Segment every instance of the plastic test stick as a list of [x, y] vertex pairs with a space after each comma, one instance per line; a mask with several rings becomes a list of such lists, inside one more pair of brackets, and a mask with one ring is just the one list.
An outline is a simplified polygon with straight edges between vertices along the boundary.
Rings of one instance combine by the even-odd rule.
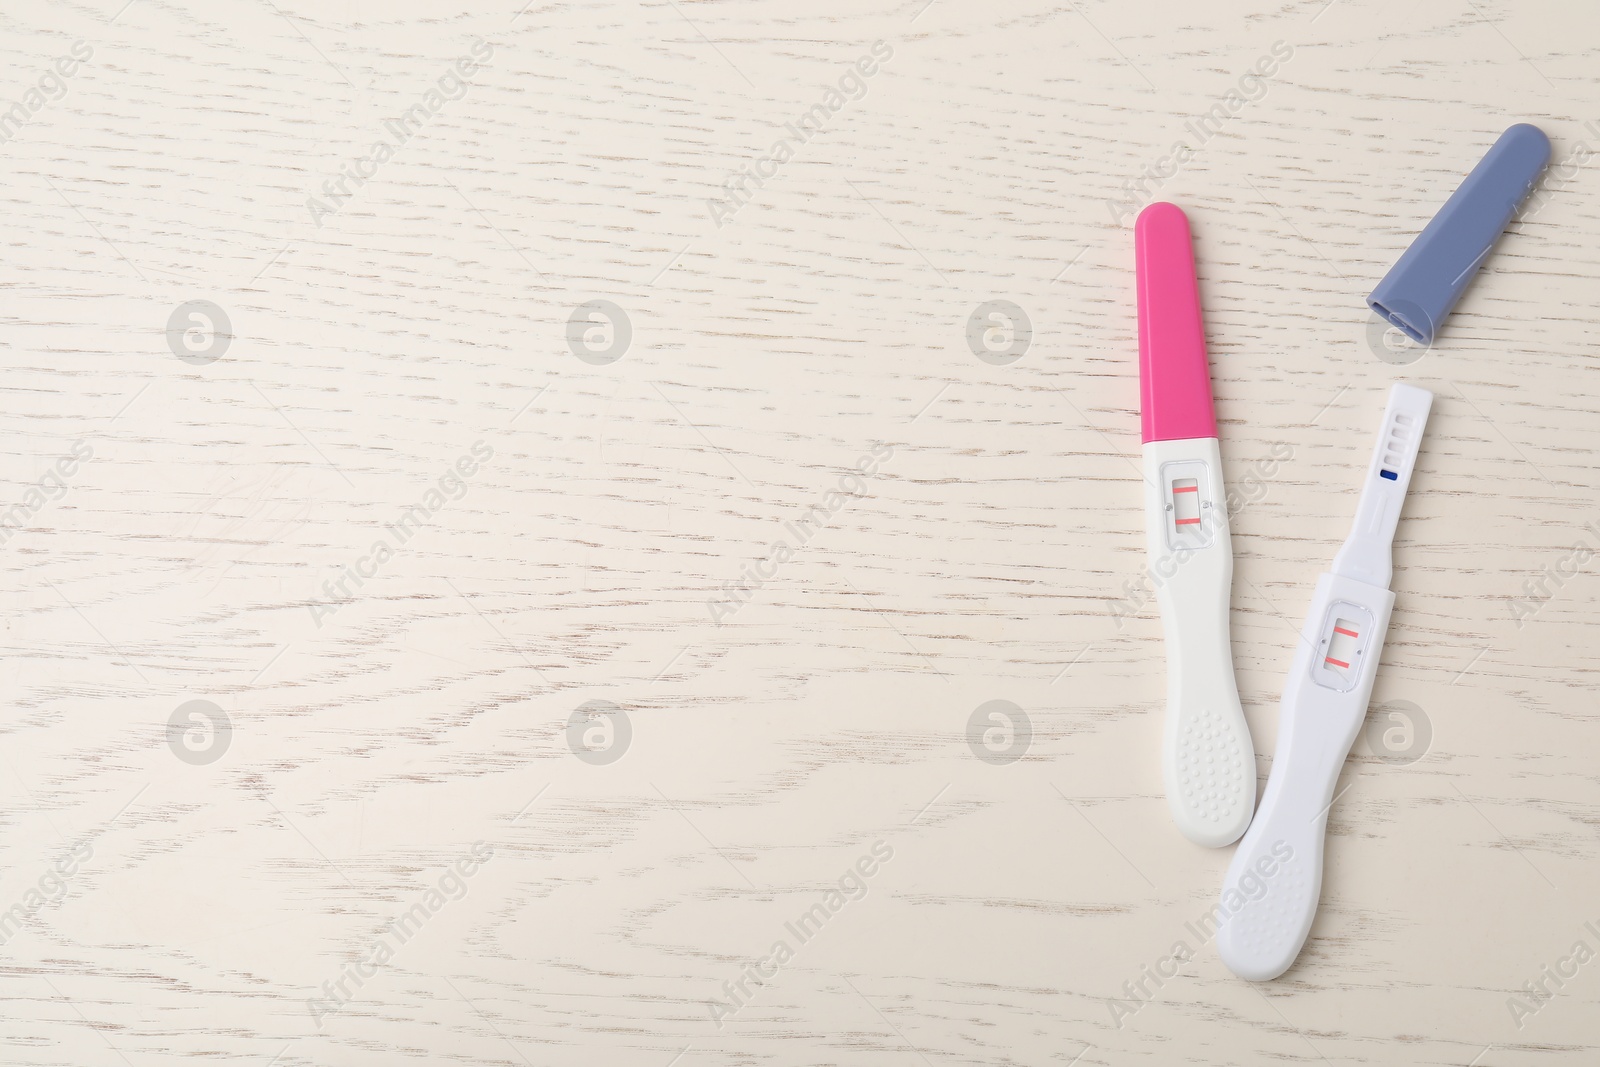
[[1392, 571], [1392, 543], [1433, 398], [1429, 390], [1398, 383], [1391, 390], [1378, 442], [1369, 468], [1351, 535], [1319, 580], [1280, 704], [1280, 729], [1270, 777], [1258, 813], [1230, 863], [1223, 888], [1217, 944], [1223, 962], [1239, 977], [1262, 982], [1278, 977], [1295, 961], [1310, 931], [1320, 893], [1326, 821], [1339, 774], [1365, 716], [1394, 599], [1389, 587]]
[[1188, 220], [1176, 205], [1157, 202], [1140, 213], [1135, 229], [1139, 323], [1143, 473], [1146, 484], [1147, 558], [1163, 622], [1168, 677], [1162, 770], [1170, 809], [1180, 833], [1198, 844], [1217, 848], [1237, 840], [1250, 821], [1256, 786], [1254, 755], [1234, 676], [1230, 630], [1232, 553], [1209, 371]]

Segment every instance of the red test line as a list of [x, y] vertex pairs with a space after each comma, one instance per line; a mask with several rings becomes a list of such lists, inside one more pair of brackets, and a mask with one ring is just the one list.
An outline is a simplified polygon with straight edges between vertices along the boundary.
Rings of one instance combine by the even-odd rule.
[[1340, 634], [1354, 638], [1360, 637], [1357, 632], [1335, 626], [1334, 631], [1336, 634]]
[[1325, 657], [1325, 663], [1331, 664], [1343, 669], [1349, 669], [1350, 665], [1346, 662], [1337, 660], [1330, 657]]
[[[1174, 486], [1172, 490], [1174, 495], [1181, 493], [1198, 493], [1198, 486], [1179, 487]], [[1185, 519], [1175, 519], [1175, 525], [1185, 525], [1200, 524], [1200, 517]]]

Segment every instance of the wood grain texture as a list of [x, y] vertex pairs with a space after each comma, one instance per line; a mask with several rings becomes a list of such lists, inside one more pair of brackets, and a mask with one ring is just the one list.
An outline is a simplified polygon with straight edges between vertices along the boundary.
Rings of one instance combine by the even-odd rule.
[[[1596, 11], [1570, 2], [950, 3], [311, 4], [293, 0], [63, 0], [0, 12], [0, 110], [22, 101], [80, 40], [94, 53], [4, 141], [0, 508], [22, 508], [3, 545], [0, 1061], [9, 1064], [679, 1064], [1592, 1064], [1600, 1054], [1600, 961], [1548, 982], [1579, 940], [1599, 951], [1598, 567], [1585, 558], [1517, 625], [1532, 580], [1600, 540], [1600, 376], [1594, 356], [1600, 229], [1595, 164], [1572, 167], [1508, 232], [1432, 350], [1404, 367], [1376, 358], [1362, 298], [1500, 130], [1525, 119], [1550, 132], [1558, 161], [1600, 144]], [[1167, 820], [1158, 761], [1164, 662], [1154, 604], [1116, 610], [1142, 569], [1131, 222], [1106, 205], [1185, 139], [1195, 155], [1149, 194], [1183, 204], [1194, 223], [1227, 477], [1250, 496], [1235, 518], [1234, 655], [1264, 781], [1276, 735], [1276, 700], [1311, 586], [1344, 536], [1386, 387], [1403, 377], [1439, 394], [1397, 546], [1395, 612], [1373, 705], [1414, 705], [1432, 733], [1422, 758], [1396, 762], [1359, 740], [1334, 809], [1321, 913], [1298, 965], [1265, 987], [1237, 981], [1185, 927], [1213, 904], [1229, 854], [1188, 845]], [[719, 227], [710, 204], [881, 41], [893, 54]], [[325, 192], [478, 43], [490, 57], [344, 200]], [[974, 755], [968, 719], [988, 700], [1014, 701], [1032, 723], [1022, 759], [1000, 766]], [[580, 360], [567, 340], [574, 309], [599, 299], [624, 309], [632, 341], [609, 365]], [[1032, 343], [1008, 366], [975, 357], [967, 320], [993, 299], [1026, 311]], [[168, 317], [192, 299], [225, 309], [232, 342], [203, 366], [176, 357]], [[1191, 130], [1278, 41], [1293, 53], [1202, 145]], [[630, 733], [613, 763], [579, 758], [588, 701], [615, 704]], [[1194, 953], [1130, 1015], [1111, 1004], [1186, 938]], [[711, 1008], [781, 938], [794, 952], [724, 1019]], [[844, 881], [853, 894], [803, 943], [789, 928]], [[709, 605], [758, 564], [774, 572], [719, 621]], [[168, 728], [197, 699], [220, 708], [227, 730]]]

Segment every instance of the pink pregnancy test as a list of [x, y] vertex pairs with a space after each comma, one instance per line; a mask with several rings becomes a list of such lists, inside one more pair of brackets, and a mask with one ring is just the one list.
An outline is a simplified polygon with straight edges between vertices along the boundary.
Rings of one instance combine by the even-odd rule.
[[1255, 756], [1238, 694], [1231, 656], [1230, 617], [1232, 563], [1231, 546], [1207, 356], [1188, 219], [1176, 205], [1158, 201], [1138, 216], [1135, 229], [1140, 357], [1142, 445], [1146, 499], [1148, 563], [1162, 617], [1168, 672], [1163, 771], [1169, 806], [1180, 832], [1198, 844], [1219, 848], [1238, 839], [1249, 824], [1255, 802]]

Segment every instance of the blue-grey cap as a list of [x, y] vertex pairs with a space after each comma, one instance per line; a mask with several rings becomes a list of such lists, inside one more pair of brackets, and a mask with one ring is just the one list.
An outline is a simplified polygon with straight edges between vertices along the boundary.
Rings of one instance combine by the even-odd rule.
[[1519, 123], [1503, 133], [1367, 298], [1369, 308], [1421, 344], [1429, 345], [1502, 232], [1538, 180], [1549, 159], [1551, 149], [1548, 137], [1534, 125]]

